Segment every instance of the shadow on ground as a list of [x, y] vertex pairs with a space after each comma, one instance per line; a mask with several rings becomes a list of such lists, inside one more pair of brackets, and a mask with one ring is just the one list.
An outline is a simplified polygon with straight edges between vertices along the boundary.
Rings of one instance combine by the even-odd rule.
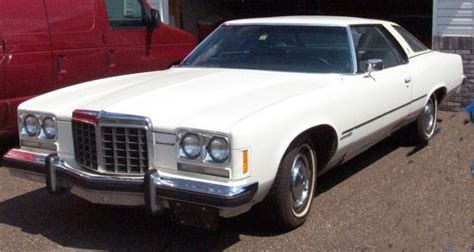
[[4, 136], [0, 135], [0, 168], [2, 165], [2, 159], [1, 157], [10, 149], [16, 147], [14, 146], [18, 146], [18, 138], [16, 135], [12, 136], [10, 135]]
[[[222, 228], [218, 231], [210, 231], [194, 228], [176, 226], [171, 221], [168, 214], [160, 216], [148, 216], [143, 209], [118, 208], [94, 205], [69, 194], [58, 196], [49, 195], [44, 188], [8, 200], [0, 203], [0, 223], [20, 228], [24, 232], [32, 234], [39, 234], [62, 246], [83, 249], [105, 250], [112, 249], [138, 249], [151, 248], [161, 250], [207, 250], [211, 249], [221, 250], [229, 247], [239, 242], [241, 234], [256, 236], [272, 236], [279, 235], [269, 226], [263, 224], [256, 210], [239, 217], [222, 221]], [[319, 194], [325, 193], [378, 160], [399, 148], [400, 144], [398, 137], [391, 137], [348, 163], [334, 169], [319, 178], [317, 190]]]

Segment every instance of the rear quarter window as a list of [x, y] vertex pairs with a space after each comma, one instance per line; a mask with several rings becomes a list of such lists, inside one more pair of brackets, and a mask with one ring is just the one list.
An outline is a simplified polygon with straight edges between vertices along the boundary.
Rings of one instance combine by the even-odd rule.
[[399, 26], [393, 26], [396, 31], [401, 35], [408, 44], [413, 52], [418, 53], [418, 52], [422, 52], [425, 51], [430, 49], [421, 42], [413, 35], [403, 28]]

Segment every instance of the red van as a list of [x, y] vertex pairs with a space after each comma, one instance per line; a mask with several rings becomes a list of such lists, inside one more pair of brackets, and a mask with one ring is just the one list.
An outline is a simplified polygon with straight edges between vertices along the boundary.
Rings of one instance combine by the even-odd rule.
[[22, 102], [34, 96], [59, 88], [86, 81], [110, 76], [165, 69], [181, 61], [194, 47], [196, 43], [195, 38], [190, 34], [162, 23], [158, 10], [159, 0], [0, 0], [0, 142], [4, 141], [4, 136], [17, 132], [16, 108]]

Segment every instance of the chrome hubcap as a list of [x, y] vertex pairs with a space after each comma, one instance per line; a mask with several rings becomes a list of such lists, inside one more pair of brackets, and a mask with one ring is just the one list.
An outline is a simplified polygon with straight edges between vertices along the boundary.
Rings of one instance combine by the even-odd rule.
[[291, 172], [291, 187], [292, 205], [295, 210], [300, 210], [300, 208], [304, 207], [307, 201], [310, 194], [311, 186], [311, 164], [308, 158], [304, 151], [310, 152], [309, 150], [303, 149], [298, 152], [293, 161]]
[[424, 117], [425, 133], [428, 135], [430, 135], [434, 127], [435, 123], [435, 110], [434, 106], [433, 101], [431, 98], [426, 105], [424, 109]]

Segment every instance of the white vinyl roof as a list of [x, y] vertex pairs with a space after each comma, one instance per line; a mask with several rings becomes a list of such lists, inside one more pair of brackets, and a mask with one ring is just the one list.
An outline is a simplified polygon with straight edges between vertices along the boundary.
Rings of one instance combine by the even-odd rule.
[[328, 16], [285, 16], [281, 17], [258, 18], [235, 20], [226, 22], [226, 24], [231, 25], [313, 25], [336, 26], [344, 26], [364, 24], [376, 24], [391, 23], [385, 21], [369, 19], [361, 18], [350, 17]]

